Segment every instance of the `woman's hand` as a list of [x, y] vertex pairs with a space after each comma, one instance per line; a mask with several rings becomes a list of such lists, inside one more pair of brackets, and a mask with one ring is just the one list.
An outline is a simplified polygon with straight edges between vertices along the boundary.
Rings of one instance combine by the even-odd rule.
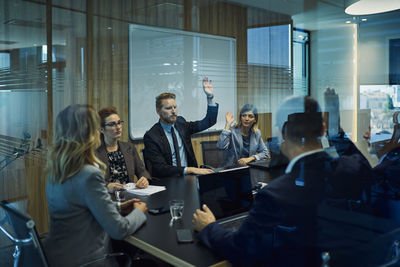
[[145, 202], [142, 202], [138, 199], [134, 199], [134, 203], [133, 205], [134, 209], [140, 209], [144, 214], [147, 210], [147, 206]]
[[122, 215], [126, 215], [133, 211], [133, 203], [138, 199], [130, 199], [130, 200], [118, 203], [119, 205], [120, 212]]
[[123, 188], [124, 186], [123, 184], [117, 183], [109, 183], [108, 182], [107, 187], [109, 193], [114, 193], [115, 189], [118, 188]]
[[148, 180], [143, 175], [136, 183], [136, 187], [141, 188], [147, 188], [149, 184]]
[[237, 161], [238, 165], [241, 166], [245, 166], [250, 162], [254, 161], [256, 159], [252, 156], [247, 158], [242, 158]]
[[231, 112], [227, 112], [225, 116], [226, 120], [225, 130], [230, 130], [230, 128], [234, 120], [234, 117], [232, 113]]

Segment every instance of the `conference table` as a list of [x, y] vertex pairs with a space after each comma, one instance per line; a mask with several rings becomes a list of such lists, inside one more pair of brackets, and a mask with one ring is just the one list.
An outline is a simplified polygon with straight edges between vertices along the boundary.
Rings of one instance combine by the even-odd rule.
[[[184, 199], [184, 210], [182, 219], [175, 221], [171, 221], [171, 216], [169, 212], [158, 215], [147, 214], [147, 222], [133, 234], [124, 240], [130, 244], [174, 266], [231, 266], [228, 262], [213, 252], [196, 239], [196, 234], [193, 229], [192, 222], [193, 213], [200, 206], [198, 197], [196, 176], [177, 177], [165, 178], [153, 182], [154, 185], [166, 185], [166, 190], [147, 196], [138, 197], [147, 203], [148, 209], [153, 209], [168, 205], [169, 200], [178, 199]], [[398, 242], [400, 235], [399, 222], [360, 213], [334, 208], [328, 208], [324, 206], [318, 213], [318, 221], [323, 229], [328, 229], [329, 237], [342, 241], [349, 248], [355, 248], [364, 244], [369, 249], [344, 249], [352, 253], [335, 252], [331, 256], [342, 262], [351, 262], [357, 252], [357, 261], [365, 254], [372, 255], [382, 263], [381, 257], [390, 249], [386, 247], [391, 247], [393, 242]], [[176, 229], [192, 229], [194, 242], [190, 243], [177, 243]], [[260, 177], [250, 169], [253, 181], [258, 182]], [[137, 196], [128, 194], [128, 198]], [[372, 260], [369, 256], [367, 261]]]
[[[166, 185], [166, 190], [153, 194], [154, 195], [139, 198], [147, 203], [148, 210], [168, 205], [169, 200], [176, 199], [184, 199], [184, 209], [182, 219], [171, 222], [171, 216], [169, 212], [164, 214], [154, 215], [147, 213], [147, 222], [137, 231], [132, 235], [126, 238], [125, 241], [146, 252], [174, 266], [210, 266], [214, 265], [223, 266], [228, 263], [222, 258], [215, 254], [196, 239], [192, 224], [192, 216], [196, 209], [199, 208], [199, 201], [197, 196], [196, 181], [196, 176], [186, 176], [180, 177], [164, 178], [152, 184]], [[176, 229], [191, 229], [193, 233], [194, 243], [178, 243], [176, 233]]]
[[[197, 188], [196, 176], [190, 175], [185, 176], [155, 179], [152, 182], [153, 185], [165, 185], [167, 189], [149, 196], [142, 196], [128, 195], [128, 197], [138, 197], [147, 204], [148, 209], [153, 209], [168, 205], [170, 200], [176, 199], [180, 199], [184, 200], [184, 209], [182, 219], [175, 221], [171, 221], [171, 216], [169, 212], [164, 214], [154, 215], [147, 212], [147, 222], [137, 231], [132, 235], [126, 238], [125, 241], [146, 252], [174, 266], [228, 266], [229, 263], [206, 247], [196, 239], [196, 233], [193, 229], [192, 223], [193, 213], [200, 207]], [[254, 186], [258, 182], [268, 182], [272, 179], [277, 177], [283, 173], [284, 169], [273, 172], [272, 177], [269, 173], [272, 169], [266, 169], [250, 168], [250, 172]], [[193, 234], [194, 243], [178, 243], [176, 232], [177, 229], [191, 229]]]

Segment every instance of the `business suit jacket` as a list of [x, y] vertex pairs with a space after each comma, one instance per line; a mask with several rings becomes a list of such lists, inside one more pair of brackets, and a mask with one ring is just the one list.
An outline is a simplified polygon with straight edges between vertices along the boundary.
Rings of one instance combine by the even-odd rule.
[[47, 256], [51, 266], [76, 266], [88, 261], [99, 257], [111, 251], [110, 237], [114, 239], [122, 239], [131, 234], [145, 222], [146, 218], [143, 212], [138, 209], [133, 210], [131, 213], [124, 217], [120, 215], [115, 204], [111, 199], [107, 191], [103, 175], [97, 167], [90, 165], [85, 165], [81, 171], [61, 184], [47, 183], [46, 192], [50, 217], [50, 231], [44, 243]]
[[375, 214], [379, 216], [400, 221], [400, 201], [399, 197], [400, 189], [400, 147], [397, 147], [386, 153], [382, 161], [378, 165], [373, 168], [374, 181], [373, 190], [373, 196], [372, 200]]
[[[151, 176], [147, 171], [136, 150], [132, 144], [127, 142], [118, 142], [118, 146], [124, 157], [130, 182], [134, 182], [134, 176], [136, 175], [139, 180], [143, 176], [150, 180], [151, 180]], [[101, 145], [95, 152], [96, 157], [102, 161], [106, 166], [106, 170], [105, 179], [108, 184], [110, 178], [109, 163], [106, 147], [103, 139]]]
[[[240, 127], [233, 127], [228, 131], [224, 129], [221, 134], [217, 143], [217, 148], [224, 150], [224, 154], [222, 166], [232, 166], [237, 165], [237, 162], [240, 158], [243, 148], [243, 143], [241, 131]], [[269, 152], [262, 139], [261, 133], [258, 129], [255, 133], [252, 129], [250, 132], [250, 139], [249, 156], [254, 156], [258, 160], [265, 159], [269, 156]]]
[[[152, 175], [156, 177], [167, 177], [183, 175], [184, 167], [172, 166], [172, 152], [168, 140], [159, 121], [144, 135], [145, 153], [145, 162], [151, 166], [147, 166]], [[188, 122], [181, 116], [178, 117], [175, 126], [182, 139], [186, 154], [188, 167], [198, 167], [191, 141], [191, 135], [198, 132], [205, 130], [212, 126], [216, 123], [218, 111], [218, 104], [215, 106], [208, 105], [206, 116], [201, 121]]]
[[[335, 172], [339, 165], [337, 160], [333, 159], [324, 152], [319, 152], [304, 157], [295, 163], [291, 172], [271, 181], [268, 185], [258, 192], [248, 216], [241, 226], [238, 231], [232, 232], [215, 223], [209, 224], [198, 234], [198, 238], [206, 245], [235, 265], [242, 266], [256, 265], [263, 266], [319, 266], [320, 253], [319, 248], [328, 246], [322, 243], [324, 239], [317, 222], [317, 214], [320, 204], [326, 203], [334, 189], [331, 184], [336, 177]], [[351, 172], [346, 174], [348, 178], [355, 174]]]

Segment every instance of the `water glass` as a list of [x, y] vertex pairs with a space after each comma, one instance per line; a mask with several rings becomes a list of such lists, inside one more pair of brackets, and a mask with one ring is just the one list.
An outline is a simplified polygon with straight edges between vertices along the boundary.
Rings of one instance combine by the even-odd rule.
[[184, 205], [184, 201], [182, 200], [172, 200], [170, 201], [169, 201], [171, 217], [172, 217], [172, 220], [177, 220], [182, 218], [183, 211]]
[[122, 188], [116, 188], [114, 192], [115, 198], [117, 202], [121, 202], [125, 201], [125, 197], [126, 189]]

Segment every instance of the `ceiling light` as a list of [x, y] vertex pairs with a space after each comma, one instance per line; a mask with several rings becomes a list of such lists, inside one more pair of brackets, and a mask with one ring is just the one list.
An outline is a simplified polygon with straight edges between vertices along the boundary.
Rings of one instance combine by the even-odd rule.
[[349, 24], [352, 22], [349, 20], [344, 23]]
[[366, 15], [382, 13], [400, 9], [400, 1], [398, 0], [378, 0], [380, 1], [372, 0], [361, 0], [352, 4], [345, 9], [345, 13], [352, 15]]
[[365, 18], [361, 19], [361, 21], [368, 21], [366, 20], [368, 19]]

